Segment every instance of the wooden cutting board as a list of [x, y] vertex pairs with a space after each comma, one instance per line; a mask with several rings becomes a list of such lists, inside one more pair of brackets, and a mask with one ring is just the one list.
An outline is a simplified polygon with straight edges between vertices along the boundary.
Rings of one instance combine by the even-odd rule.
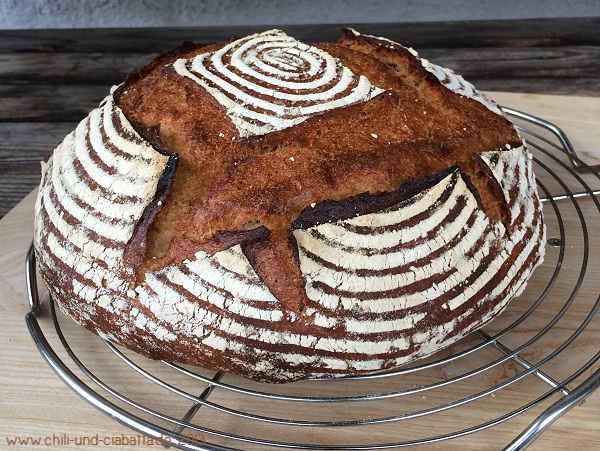
[[[90, 406], [68, 388], [42, 359], [27, 330], [24, 319], [28, 309], [24, 271], [24, 258], [32, 238], [33, 206], [36, 193], [32, 193], [0, 221], [0, 449], [43, 449], [48, 450], [87, 449], [74, 443], [66, 444], [60, 438], [91, 436], [97, 434], [101, 437], [134, 436], [133, 432]], [[498, 103], [539, 116], [560, 126], [567, 134], [580, 157], [590, 164], [600, 164], [600, 98], [592, 98], [506, 93], [495, 92], [490, 94]], [[565, 449], [600, 450], [600, 391], [591, 395], [582, 406], [575, 407], [548, 429], [530, 446], [531, 450]], [[476, 436], [468, 436], [457, 442], [430, 445], [419, 449], [500, 449], [518, 435], [526, 423], [521, 423], [513, 430], [503, 429], [497, 433], [491, 432], [484, 443]], [[29, 437], [45, 439], [45, 445], [11, 446], [7, 440], [18, 439], [25, 440]], [[588, 340], [587, 346], [600, 350], [600, 333]], [[600, 224], [597, 220], [587, 226], [596, 234], [600, 228]], [[124, 450], [144, 449], [139, 443], [131, 446], [119, 446]], [[41, 323], [50, 323], [47, 312], [39, 318]], [[100, 444], [92, 449], [112, 447]], [[570, 218], [564, 218], [567, 226]], [[591, 249], [592, 253], [600, 249]]]

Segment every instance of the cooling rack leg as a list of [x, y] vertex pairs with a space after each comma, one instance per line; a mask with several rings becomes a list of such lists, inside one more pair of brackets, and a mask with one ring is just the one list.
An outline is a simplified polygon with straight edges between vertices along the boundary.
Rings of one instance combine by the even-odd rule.
[[[203, 404], [196, 402], [186, 413], [182, 420], [185, 422], [189, 422], [194, 416], [198, 411]], [[215, 387], [214, 385], [208, 385], [204, 391], [200, 394], [199, 399], [206, 400], [210, 394], [211, 394]], [[223, 377], [225, 373], [222, 371], [218, 371], [215, 375], [212, 380], [216, 382], [220, 381]], [[185, 427], [182, 425], [178, 425], [174, 430], [174, 434], [181, 434]]]
[[561, 416], [573, 407], [582, 403], [587, 396], [588, 396], [600, 386], [600, 369], [598, 369], [588, 378], [566, 396], [562, 398], [553, 404], [538, 416], [535, 421], [516, 438], [504, 451], [516, 451], [525, 449], [534, 440], [548, 427]]
[[36, 270], [36, 263], [34, 247], [33, 241], [28, 250], [26, 257], [25, 271], [27, 283], [28, 301], [29, 299], [30, 312], [35, 313], [39, 310], [40, 303], [37, 286], [37, 279], [35, 274]]

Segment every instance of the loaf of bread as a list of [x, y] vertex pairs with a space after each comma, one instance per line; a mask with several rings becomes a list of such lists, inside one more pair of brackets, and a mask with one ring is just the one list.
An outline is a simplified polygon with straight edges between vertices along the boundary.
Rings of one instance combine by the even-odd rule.
[[316, 377], [341, 377], [389, 370], [448, 346], [495, 318], [524, 287], [543, 256], [545, 231], [530, 156], [519, 136], [496, 104], [457, 74], [419, 57], [416, 51], [386, 39], [345, 30], [338, 43], [304, 44], [276, 29], [219, 44], [201, 45], [187, 43], [157, 58], [122, 82], [67, 136], [44, 165], [37, 204], [34, 243], [41, 277], [62, 310], [89, 330], [148, 357], [218, 369], [260, 381], [284, 382]]

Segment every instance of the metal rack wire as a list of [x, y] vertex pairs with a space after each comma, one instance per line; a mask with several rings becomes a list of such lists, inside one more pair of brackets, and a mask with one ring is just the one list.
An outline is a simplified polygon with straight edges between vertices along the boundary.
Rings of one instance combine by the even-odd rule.
[[[185, 450], [285, 449], [359, 450], [392, 449], [460, 439], [471, 434], [479, 436], [524, 416], [526, 428], [515, 438], [514, 426], [508, 427], [506, 450], [524, 449], [562, 414], [580, 403], [600, 385], [600, 335], [591, 322], [600, 306], [600, 281], [594, 274], [600, 266], [600, 257], [591, 251], [600, 247], [600, 237], [589, 231], [600, 224], [600, 177], [597, 167], [589, 167], [578, 157], [565, 134], [553, 124], [522, 112], [504, 108], [532, 150], [548, 231], [546, 263], [538, 269], [526, 291], [500, 317], [481, 330], [432, 357], [390, 372], [335, 380], [315, 380], [283, 385], [258, 384], [219, 372], [148, 360], [118, 347], [79, 328], [57, 311], [50, 299], [50, 320], [46, 319], [37, 284], [34, 253], [31, 247], [26, 262], [30, 310], [25, 319], [40, 353], [61, 379], [90, 404], [158, 444]], [[509, 400], [509, 407], [497, 412], [493, 401], [497, 395]], [[578, 225], [566, 228], [564, 220], [567, 216]], [[574, 368], [573, 349], [578, 353]], [[564, 364], [567, 353], [570, 364]]]

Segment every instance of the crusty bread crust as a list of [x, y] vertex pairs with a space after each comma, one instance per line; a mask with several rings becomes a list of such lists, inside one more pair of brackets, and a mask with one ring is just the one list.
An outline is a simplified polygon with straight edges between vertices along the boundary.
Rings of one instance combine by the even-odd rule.
[[242, 140], [229, 122], [225, 111], [203, 87], [175, 73], [172, 64], [181, 57], [191, 58], [208, 50], [204, 47], [196, 49], [187, 46], [161, 58], [141, 72], [145, 75], [127, 81], [116, 93], [117, 103], [131, 121], [148, 129], [160, 128], [160, 148], [179, 155], [180, 167], [170, 196], [150, 232], [148, 263], [142, 272], [189, 258], [201, 249], [215, 251], [214, 238], [223, 234], [260, 228], [268, 235], [255, 242], [244, 241], [257, 262], [256, 269], [272, 291], [290, 307], [304, 303], [303, 280], [293, 257], [294, 249], [288, 238], [291, 223], [312, 204], [341, 200], [364, 193], [393, 192], [407, 182], [436, 174], [457, 164], [473, 186], [482, 208], [493, 218], [506, 222], [506, 205], [497, 183], [477, 157], [480, 152], [505, 146], [518, 147], [521, 141], [509, 121], [469, 98], [460, 96], [444, 88], [433, 74], [429, 73], [409, 51], [400, 46], [391, 47], [371, 37], [346, 33], [338, 44], [313, 44], [339, 60], [357, 74], [363, 75], [385, 91], [370, 101], [326, 112], [284, 130]]
[[[185, 74], [207, 55], [221, 55], [230, 71], [238, 70], [230, 60], [238, 41], [204, 46], [189, 43], [160, 56], [130, 77], [59, 146], [45, 170], [37, 205], [36, 248], [42, 276], [62, 308], [86, 327], [145, 355], [226, 370], [258, 380], [281, 382], [315, 376], [333, 377], [388, 369], [445, 347], [494, 318], [520, 290], [542, 257], [544, 229], [530, 161], [515, 129], [491, 101], [454, 73], [419, 58], [414, 51], [393, 42], [347, 30], [338, 43], [294, 44], [299, 50], [291, 56], [328, 54], [338, 71], [365, 91], [364, 98], [302, 118], [291, 126], [252, 124], [231, 115], [213, 85]], [[277, 31], [255, 36], [278, 43], [289, 38]], [[274, 130], [260, 134], [250, 132], [268, 127]], [[290, 87], [283, 94], [296, 95]]]

